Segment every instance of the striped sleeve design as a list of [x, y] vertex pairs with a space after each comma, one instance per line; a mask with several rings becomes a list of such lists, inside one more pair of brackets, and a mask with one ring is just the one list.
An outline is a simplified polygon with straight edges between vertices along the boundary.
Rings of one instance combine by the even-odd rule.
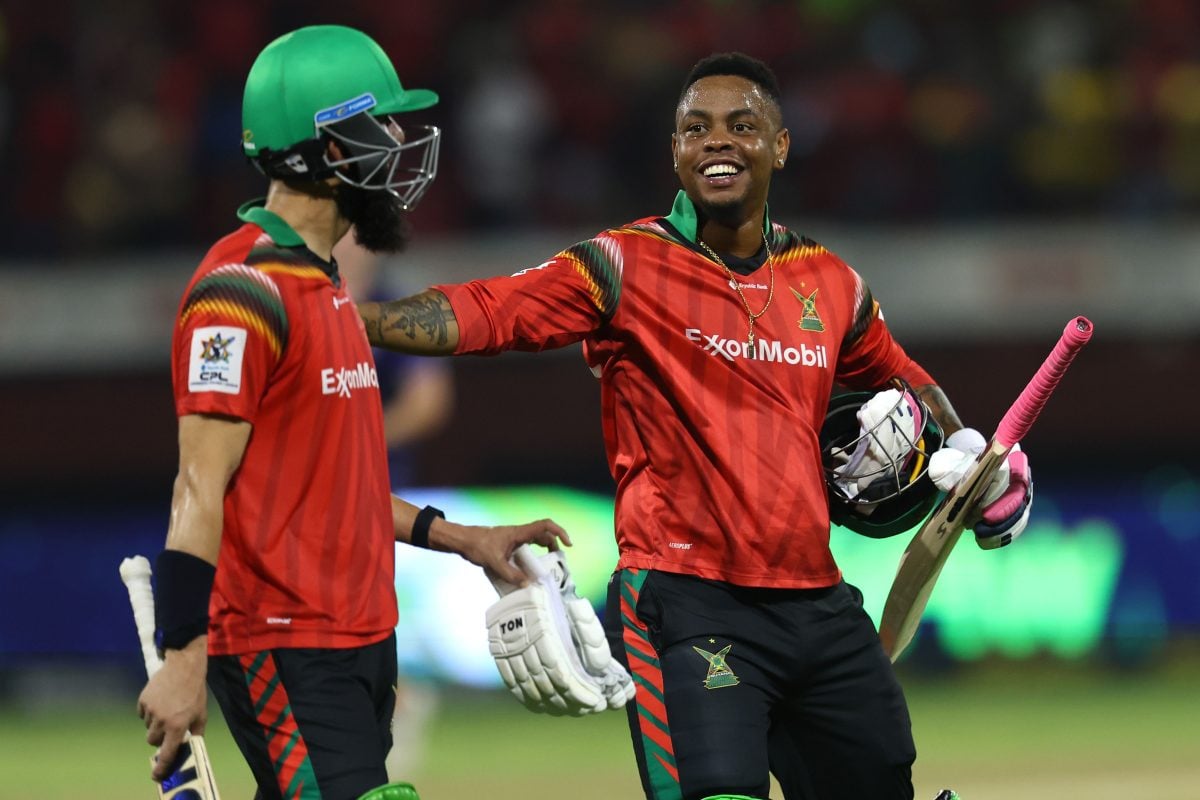
[[778, 226], [773, 227], [772, 259], [777, 266], [814, 257], [829, 252], [825, 247], [806, 237], [799, 236]]
[[570, 262], [585, 282], [592, 302], [605, 321], [610, 320], [616, 310], [619, 301], [623, 266], [623, 258], [620, 246], [615, 237], [607, 233], [574, 245], [561, 253], [560, 257]]
[[186, 325], [189, 318], [196, 314], [212, 314], [224, 320], [238, 323], [264, 337], [277, 359], [281, 357], [288, 338], [288, 320], [280, 292], [273, 279], [259, 270], [243, 264], [227, 264], [214, 270], [195, 283], [185, 300], [179, 318], [180, 327]]
[[855, 284], [854, 291], [854, 308], [851, 326], [843, 342], [843, 347], [847, 347], [857, 341], [866, 331], [872, 322], [879, 314], [879, 307], [867, 285], [857, 273], [852, 271]]

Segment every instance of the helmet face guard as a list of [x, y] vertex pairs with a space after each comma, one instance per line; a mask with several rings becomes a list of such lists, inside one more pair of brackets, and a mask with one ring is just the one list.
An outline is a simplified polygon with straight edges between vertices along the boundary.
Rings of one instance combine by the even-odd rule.
[[[318, 182], [335, 175], [344, 182], [360, 189], [388, 191], [406, 211], [412, 209], [436, 175], [441, 131], [433, 126], [404, 126], [405, 136], [393, 131], [393, 116], [430, 108], [439, 101], [435, 91], [403, 87], [391, 61], [377, 43], [361, 31], [335, 24], [303, 27], [272, 41], [257, 57], [248, 75], [243, 96], [242, 152], [269, 178]], [[341, 157], [331, 160], [329, 143], [337, 142]]]
[[336, 173], [338, 178], [349, 185], [368, 190], [386, 190], [398, 199], [403, 210], [408, 211], [414, 207], [436, 176], [441, 138], [440, 128], [428, 125], [404, 127], [406, 136], [402, 143], [389, 129], [390, 116], [375, 117], [367, 113], [358, 114], [326, 122], [317, 121], [317, 130], [323, 140], [325, 135], [337, 142], [345, 155], [342, 159], [331, 160], [327, 153], [323, 154], [324, 165]]
[[914, 528], [930, 512], [943, 495], [927, 476], [929, 456], [943, 445], [943, 433], [925, 405], [907, 384], [898, 380], [896, 390], [880, 393], [856, 392], [835, 396], [831, 401], [821, 433], [822, 458], [832, 521], [870, 538], [886, 538]]

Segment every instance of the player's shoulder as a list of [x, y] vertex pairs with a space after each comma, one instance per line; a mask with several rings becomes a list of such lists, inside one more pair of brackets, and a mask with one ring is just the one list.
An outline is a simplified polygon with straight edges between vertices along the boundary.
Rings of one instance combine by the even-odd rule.
[[619, 265], [624, 262], [626, 249], [633, 239], [644, 237], [660, 238], [670, 242], [671, 238], [666, 230], [659, 224], [657, 219], [648, 217], [625, 225], [604, 229], [590, 238], [578, 241], [560, 251], [558, 257], [570, 260], [583, 260], [589, 262], [599, 259], [613, 262]]
[[853, 269], [836, 253], [832, 249], [810, 237], [792, 230], [778, 223], [772, 223], [772, 250], [777, 264], [803, 261], [820, 270], [833, 273], [844, 272], [849, 276], [854, 274]]
[[259, 268], [255, 262], [261, 260], [254, 256], [256, 248], [261, 248], [263, 233], [257, 226], [247, 224], [215, 242], [194, 271], [185, 293], [184, 302], [186, 306], [206, 298], [242, 293], [280, 300], [282, 295], [278, 281], [270, 273]]
[[281, 350], [288, 337], [288, 294], [277, 277], [251, 263], [255, 247], [261, 245], [260, 232], [256, 226], [247, 225], [216, 242], [196, 270], [183, 294], [178, 313], [178, 325], [197, 324], [194, 320], [223, 321], [234, 319], [241, 322], [253, 319], [255, 328], [271, 337], [276, 353]]
[[213, 274], [242, 275], [263, 283], [279, 287], [294, 281], [328, 280], [328, 275], [304, 248], [279, 246], [260, 226], [249, 222], [216, 242], [210, 249], [196, 270], [194, 281]]
[[660, 216], [651, 216], [638, 219], [621, 226], [604, 231], [605, 235], [621, 237], [648, 237], [671, 241], [675, 239], [671, 232], [664, 223], [664, 219]]
[[777, 222], [771, 222], [772, 249], [776, 256], [785, 255], [792, 258], [815, 258], [840, 260], [834, 252], [823, 244], [808, 236], [793, 230]]

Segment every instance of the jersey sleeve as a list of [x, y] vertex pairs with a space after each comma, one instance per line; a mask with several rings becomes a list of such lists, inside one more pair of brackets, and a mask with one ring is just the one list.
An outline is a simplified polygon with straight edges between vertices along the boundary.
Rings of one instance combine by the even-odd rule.
[[580, 340], [612, 319], [619, 301], [623, 260], [619, 241], [609, 231], [594, 238], [571, 246], [540, 265], [513, 274], [455, 285], [437, 285], [433, 287], [447, 296], [459, 327], [459, 341], [456, 354], [493, 354], [508, 350], [535, 351], [560, 347]]
[[836, 380], [852, 388], [867, 390], [881, 388], [893, 377], [901, 377], [914, 387], [936, 383], [932, 377], [908, 355], [891, 334], [879, 305], [865, 282], [851, 269], [855, 284], [853, 320], [841, 346], [837, 369]]
[[272, 373], [282, 358], [288, 335], [287, 313], [277, 284], [266, 274], [242, 264], [228, 264], [213, 270], [192, 283], [181, 304], [175, 331], [172, 362], [177, 414], [206, 413], [222, 414], [253, 422]]

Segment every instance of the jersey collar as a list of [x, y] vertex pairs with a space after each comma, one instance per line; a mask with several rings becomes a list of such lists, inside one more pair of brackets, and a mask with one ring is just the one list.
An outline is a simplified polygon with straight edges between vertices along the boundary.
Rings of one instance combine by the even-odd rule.
[[265, 198], [259, 198], [246, 202], [238, 208], [237, 215], [241, 220], [257, 225], [269, 235], [276, 245], [283, 247], [307, 246], [301, 236], [284, 220], [278, 215], [264, 207]]
[[[691, 244], [695, 245], [697, 241], [699, 224], [699, 216], [694, 204], [684, 191], [680, 190], [677, 194], [671, 213], [663, 219], [668, 223]], [[770, 241], [772, 228], [769, 218], [769, 206], [764, 209], [763, 233]]]
[[341, 280], [336, 261], [332, 258], [327, 261], [313, 253], [301, 236], [280, 216], [264, 207], [265, 198], [257, 198], [243, 204], [237, 211], [237, 216], [242, 220], [256, 225], [263, 229], [277, 246], [284, 248], [301, 248], [312, 262], [329, 276], [335, 287], [341, 287]]

